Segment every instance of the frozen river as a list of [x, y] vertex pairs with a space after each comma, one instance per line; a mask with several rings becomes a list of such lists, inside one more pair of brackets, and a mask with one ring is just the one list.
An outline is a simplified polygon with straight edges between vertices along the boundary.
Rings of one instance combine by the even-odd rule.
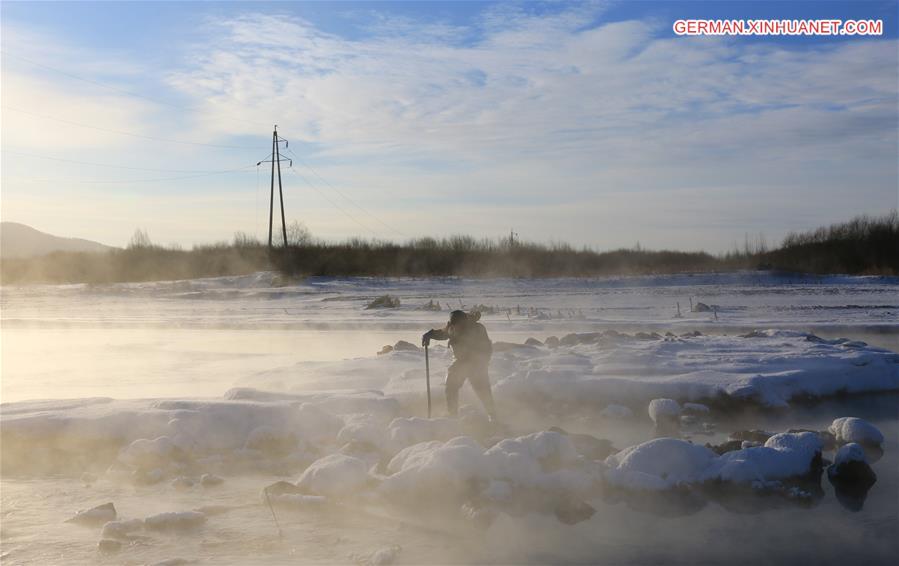
[[[610, 329], [730, 334], [762, 328], [796, 329], [831, 338], [845, 336], [899, 352], [899, 282], [894, 278], [802, 278], [753, 273], [592, 279], [504, 280], [428, 279], [346, 279], [314, 278], [287, 284], [269, 272], [250, 276], [174, 282], [96, 286], [77, 285], [3, 288], [0, 303], [2, 331], [2, 401], [15, 401], [38, 398], [218, 396], [247, 375], [304, 361], [332, 361], [370, 355], [400, 339], [415, 343], [425, 329], [444, 324], [449, 307], [485, 305], [499, 310], [483, 319], [494, 340], [522, 341], [526, 338]], [[365, 309], [367, 302], [385, 293], [401, 298], [399, 309]], [[430, 299], [442, 304], [443, 313], [420, 309]], [[690, 312], [691, 300], [714, 309], [708, 312]]]
[[[244, 277], [142, 284], [6, 287], [0, 292], [3, 458], [1, 535], [3, 564], [147, 564], [177, 558], [202, 564], [377, 563], [376, 551], [398, 563], [797, 564], [892, 564], [899, 552], [899, 361], [899, 284], [897, 278], [805, 278], [762, 273], [628, 277], [584, 280], [348, 279], [315, 278], [290, 282], [264, 272]], [[507, 428], [501, 436], [518, 437], [555, 426], [609, 440], [619, 449], [658, 437], [645, 410], [648, 398], [670, 395], [683, 401], [745, 396], [770, 407], [714, 405], [705, 429], [683, 428], [671, 434], [698, 444], [723, 442], [737, 429], [825, 430], [836, 417], [860, 416], [879, 428], [886, 440], [871, 463], [878, 480], [865, 499], [845, 500], [823, 476], [818, 494], [800, 504], [775, 496], [745, 499], [702, 495], [673, 503], [662, 495], [615, 497], [605, 488], [583, 496], [596, 512], [587, 520], [566, 526], [529, 498], [518, 512], [500, 512], [487, 524], [445, 509], [385, 505], [381, 488], [369, 486], [331, 506], [277, 509], [282, 538], [259, 491], [277, 480], [295, 481], [312, 460], [339, 451], [356, 454], [360, 438], [380, 446], [383, 455], [397, 452], [383, 441], [390, 418], [423, 414], [423, 360], [418, 352], [375, 356], [382, 346], [404, 340], [416, 343], [425, 329], [444, 324], [449, 308], [484, 309], [483, 321], [495, 341], [521, 343], [527, 338], [610, 331], [624, 333], [556, 350], [541, 348], [497, 352], [491, 372]], [[100, 528], [63, 522], [78, 510], [113, 501], [121, 519], [139, 519], [163, 512], [201, 510], [203, 527], [185, 532], [139, 530], [114, 553], [97, 552]], [[163, 481], [134, 480], [129, 444], [164, 436], [190, 459], [159, 461]], [[437, 346], [430, 352], [438, 414], [443, 414], [440, 384], [449, 353]], [[177, 481], [206, 472], [219, 474], [225, 484], [208, 488]], [[598, 415], [611, 402], [632, 407], [634, 416], [620, 421]], [[445, 474], [446, 490], [458, 489], [449, 465], [471, 466], [456, 458], [426, 475]], [[365, 309], [374, 298], [388, 294], [401, 299], [398, 309]], [[600, 468], [560, 470], [582, 480]], [[536, 467], [534, 476], [544, 482], [557, 477]], [[393, 484], [383, 469], [368, 480]], [[490, 481], [517, 486], [523, 477]], [[430, 300], [440, 303], [441, 312], [423, 309]], [[281, 436], [295, 425], [301, 438]], [[678, 338], [697, 329], [706, 336]], [[280, 454], [285, 437], [294, 445]], [[510, 469], [530, 470], [526, 461]]]

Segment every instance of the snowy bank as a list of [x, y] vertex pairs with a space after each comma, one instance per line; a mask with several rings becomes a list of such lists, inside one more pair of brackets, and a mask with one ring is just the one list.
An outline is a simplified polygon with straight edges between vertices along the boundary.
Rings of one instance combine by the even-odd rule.
[[[525, 346], [495, 352], [489, 370], [500, 402], [511, 400], [544, 408], [585, 406], [595, 411], [608, 405], [643, 406], [654, 398], [668, 398], [680, 403], [701, 401], [713, 405], [718, 402], [750, 403], [772, 407], [786, 407], [792, 399], [855, 393], [899, 390], [899, 353], [844, 339], [827, 340], [808, 333], [780, 330], [763, 330], [739, 336], [709, 336], [693, 333], [663, 336], [640, 333], [633, 335], [612, 331], [567, 335], [566, 344], [554, 348]], [[301, 395], [324, 389], [345, 395], [362, 389], [382, 391], [387, 400], [421, 396], [424, 392], [424, 357], [421, 351], [394, 352], [339, 362], [304, 362], [240, 379], [244, 387]], [[453, 356], [445, 347], [431, 347], [431, 376], [443, 376]], [[627, 412], [616, 407], [603, 413], [610, 418], [623, 416]], [[689, 405], [689, 413], [703, 411], [698, 404]]]
[[727, 452], [719, 456], [710, 449], [674, 438], [660, 438], [627, 448], [607, 458], [605, 462], [609, 467], [605, 477], [611, 486], [632, 490], [663, 490], [686, 485], [699, 485], [709, 482], [719, 482], [763, 486], [776, 481], [802, 477], [821, 469], [822, 442], [814, 432], [776, 434], [767, 440], [764, 446], [750, 447]]

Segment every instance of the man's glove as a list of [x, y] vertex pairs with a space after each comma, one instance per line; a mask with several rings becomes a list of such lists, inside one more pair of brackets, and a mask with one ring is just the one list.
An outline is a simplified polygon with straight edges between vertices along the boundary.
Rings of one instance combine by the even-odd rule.
[[422, 347], [428, 347], [430, 341], [433, 335], [433, 330], [429, 330], [429, 331], [422, 335]]

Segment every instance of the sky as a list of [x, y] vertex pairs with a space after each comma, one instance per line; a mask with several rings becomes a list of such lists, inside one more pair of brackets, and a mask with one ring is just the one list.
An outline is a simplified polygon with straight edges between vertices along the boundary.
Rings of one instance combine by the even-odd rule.
[[[0, 217], [55, 234], [124, 246], [138, 227], [156, 243], [186, 246], [231, 239], [236, 232], [267, 238], [270, 171], [268, 163], [273, 124], [287, 141], [282, 172], [286, 220], [303, 222], [317, 238], [337, 240], [356, 236], [392, 240], [459, 234], [496, 238], [514, 231], [527, 241], [569, 243], [601, 250], [632, 246], [722, 252], [763, 236], [770, 245], [792, 230], [806, 230], [862, 214], [881, 214], [899, 206], [899, 73], [896, 2], [543, 2], [117, 3], [4, 1], [0, 6], [0, 145]], [[827, 18], [884, 20], [881, 37], [680, 37], [671, 30], [675, 19]]]

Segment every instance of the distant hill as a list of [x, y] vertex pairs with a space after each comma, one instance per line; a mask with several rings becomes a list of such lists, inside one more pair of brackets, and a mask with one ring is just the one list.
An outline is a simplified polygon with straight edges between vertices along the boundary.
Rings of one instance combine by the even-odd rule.
[[37, 257], [56, 251], [73, 252], [104, 252], [115, 248], [100, 243], [84, 239], [60, 237], [45, 233], [23, 224], [12, 222], [0, 222], [0, 257], [5, 259]]

